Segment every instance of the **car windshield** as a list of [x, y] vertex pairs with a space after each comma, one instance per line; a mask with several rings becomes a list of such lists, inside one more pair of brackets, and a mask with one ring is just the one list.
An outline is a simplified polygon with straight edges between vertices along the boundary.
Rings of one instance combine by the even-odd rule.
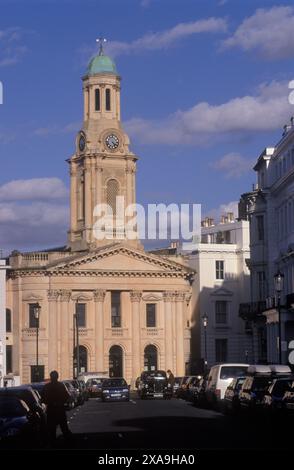
[[18, 417], [25, 416], [27, 411], [20, 401], [16, 399], [12, 399], [14, 400], [8, 400], [0, 401], [0, 417]]
[[241, 389], [243, 384], [245, 380], [245, 377], [243, 377], [238, 379], [237, 380], [235, 386], [236, 389], [239, 390]]
[[246, 375], [247, 370], [247, 366], [222, 366], [221, 368], [220, 375], [220, 379], [227, 380], [227, 379], [231, 379], [242, 376]]
[[254, 392], [259, 392], [263, 391], [268, 387], [271, 382], [271, 381], [270, 377], [256, 377], [253, 382], [252, 386], [252, 390], [256, 391]]
[[159, 379], [166, 379], [166, 373], [163, 371], [157, 371], [155, 372], [146, 372], [142, 374], [142, 378], [143, 380], [154, 379], [154, 378]]
[[127, 387], [127, 384], [125, 380], [123, 379], [111, 379], [107, 380], [104, 380], [103, 382], [103, 386], [104, 388], [109, 387], [107, 388], [116, 387]]

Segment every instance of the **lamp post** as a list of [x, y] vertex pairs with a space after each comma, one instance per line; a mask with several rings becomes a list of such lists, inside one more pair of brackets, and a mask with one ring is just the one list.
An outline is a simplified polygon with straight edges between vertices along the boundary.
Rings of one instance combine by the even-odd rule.
[[[80, 364], [79, 343], [79, 298], [77, 298], [75, 305], [75, 313], [73, 316], [73, 369], [73, 376], [74, 378], [78, 378], [80, 370]], [[76, 364], [76, 374], [75, 371], [75, 362]]]
[[282, 348], [281, 327], [281, 293], [283, 290], [284, 274], [279, 271], [274, 275], [274, 283], [275, 291], [277, 294], [277, 302], [278, 314], [279, 334], [278, 348], [279, 350], [279, 362], [281, 365], [282, 361]]
[[40, 378], [39, 375], [39, 321], [41, 309], [41, 305], [40, 307], [39, 303], [36, 303], [34, 307], [34, 317], [36, 321], [36, 371], [37, 381], [38, 383]]
[[204, 373], [206, 373], [207, 369], [207, 332], [208, 318], [207, 314], [204, 314], [202, 317], [203, 322], [204, 334]]

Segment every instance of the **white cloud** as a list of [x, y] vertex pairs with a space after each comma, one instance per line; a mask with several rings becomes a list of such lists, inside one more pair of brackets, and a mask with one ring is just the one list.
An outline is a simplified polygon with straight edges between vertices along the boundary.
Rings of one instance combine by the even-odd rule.
[[233, 152], [225, 155], [221, 158], [210, 165], [213, 169], [218, 170], [225, 173], [226, 178], [230, 179], [231, 178], [238, 178], [242, 176], [252, 169], [254, 164], [255, 160], [249, 160], [243, 157], [238, 153]]
[[0, 187], [0, 248], [7, 252], [13, 249], [25, 250], [39, 248], [47, 248], [54, 245], [62, 245], [66, 243], [66, 232], [68, 228], [69, 218], [69, 207], [65, 199], [68, 195], [68, 191], [63, 182], [57, 178], [41, 178], [39, 179], [24, 180], [12, 181], [5, 184]]
[[293, 111], [293, 107], [288, 103], [288, 83], [278, 82], [259, 85], [255, 94], [234, 98], [220, 105], [215, 105], [204, 102], [199, 103], [187, 110], [183, 111], [179, 110], [161, 120], [147, 120], [140, 118], [133, 118], [125, 123], [125, 127], [132, 137], [141, 143], [158, 144], [187, 144], [191, 145], [206, 142], [212, 135], [217, 136], [230, 133], [267, 131], [282, 127]]
[[[195, 34], [206, 33], [224, 33], [227, 29], [227, 20], [222, 18], [210, 17], [210, 18], [183, 23], [180, 23], [170, 29], [160, 32], [151, 32], [146, 34], [139, 38], [129, 42], [119, 41], [108, 41], [104, 47], [106, 53], [112, 57], [124, 54], [140, 53], [142, 51], [166, 49], [172, 46], [178, 41], [184, 38]], [[90, 56], [93, 56], [97, 54], [97, 46], [96, 48], [85, 46], [78, 49], [78, 53], [82, 62], [88, 62]]]
[[15, 203], [0, 203], [0, 248], [7, 253], [15, 249], [24, 250], [47, 248], [53, 246], [60, 246], [66, 244], [66, 233], [68, 226], [69, 208], [64, 204], [59, 204], [34, 202], [26, 205], [17, 202]]
[[231, 37], [224, 40], [222, 44], [224, 48], [239, 47], [245, 51], [256, 50], [262, 55], [270, 59], [277, 59], [285, 57], [294, 57], [294, 8], [290, 6], [276, 6], [269, 9], [257, 9], [255, 13], [250, 17], [246, 18], [240, 25]]
[[80, 129], [81, 123], [79, 122], [73, 122], [67, 124], [63, 126], [51, 125], [45, 127], [41, 127], [34, 130], [33, 131], [33, 135], [39, 136], [40, 137], [44, 137], [54, 135], [71, 133], [76, 132]]
[[58, 178], [34, 178], [36, 179], [20, 180], [16, 180], [6, 183], [0, 187], [0, 201], [34, 200], [46, 200], [64, 198], [68, 196], [68, 191], [63, 182]]
[[0, 67], [4, 67], [16, 64], [16, 63], [20, 62], [23, 57], [27, 52], [28, 48], [24, 45], [21, 42], [23, 34], [23, 30], [18, 27], [5, 28], [7, 29], [0, 30]]
[[206, 217], [210, 217], [214, 219], [215, 223], [219, 222], [222, 215], [226, 215], [229, 211], [233, 213], [235, 218], [239, 217], [238, 216], [238, 201], [229, 201], [231, 202], [221, 204], [219, 207], [210, 210], [203, 216]]
[[105, 48], [108, 54], [113, 57], [122, 54], [126, 54], [139, 52], [143, 50], [152, 50], [165, 49], [170, 47], [177, 41], [188, 36], [201, 33], [212, 33], [225, 32], [227, 28], [227, 23], [225, 19], [221, 18], [209, 17], [211, 18], [184, 23], [180, 23], [170, 29], [163, 31], [164, 32], [149, 33], [131, 42], [110, 41]]

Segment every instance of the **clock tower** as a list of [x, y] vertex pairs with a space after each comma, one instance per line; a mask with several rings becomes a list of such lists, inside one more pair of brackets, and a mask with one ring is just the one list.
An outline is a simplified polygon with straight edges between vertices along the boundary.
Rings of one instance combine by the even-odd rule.
[[[117, 72], [115, 64], [108, 56], [104, 55], [101, 40], [99, 54], [92, 58], [83, 79], [84, 112], [83, 127], [77, 134], [75, 153], [68, 161], [70, 168], [71, 190], [70, 229], [68, 235], [68, 244], [72, 251], [83, 251], [118, 241], [126, 241], [135, 247], [139, 245], [139, 239], [133, 233], [132, 240], [128, 235], [128, 224], [131, 220], [131, 216], [127, 217], [122, 209], [135, 203], [135, 177], [137, 157], [129, 149], [129, 138], [122, 128], [120, 113], [120, 77]], [[118, 208], [118, 201], [124, 205]]]

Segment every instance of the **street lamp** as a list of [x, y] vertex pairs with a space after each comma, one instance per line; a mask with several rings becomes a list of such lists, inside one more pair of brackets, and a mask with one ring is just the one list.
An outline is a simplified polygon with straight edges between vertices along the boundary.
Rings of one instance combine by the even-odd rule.
[[[80, 361], [79, 340], [79, 298], [76, 299], [75, 308], [75, 313], [73, 316], [73, 378], [78, 378], [80, 370]], [[76, 364], [76, 374], [75, 371], [75, 362]]]
[[202, 316], [202, 317], [204, 332], [204, 348], [205, 352], [204, 363], [204, 372], [206, 372], [207, 368], [207, 333], [208, 317], [206, 313]]
[[277, 303], [278, 313], [279, 333], [279, 340], [278, 344], [279, 352], [279, 362], [281, 365], [282, 361], [282, 349], [281, 328], [281, 293], [283, 290], [284, 274], [279, 271], [274, 275], [274, 283], [275, 291], [277, 294], [277, 298], [278, 302]]
[[41, 305], [40, 307], [39, 303], [36, 303], [34, 307], [34, 317], [36, 321], [36, 371], [37, 381], [38, 383], [40, 379], [39, 374], [39, 321], [41, 309]]

